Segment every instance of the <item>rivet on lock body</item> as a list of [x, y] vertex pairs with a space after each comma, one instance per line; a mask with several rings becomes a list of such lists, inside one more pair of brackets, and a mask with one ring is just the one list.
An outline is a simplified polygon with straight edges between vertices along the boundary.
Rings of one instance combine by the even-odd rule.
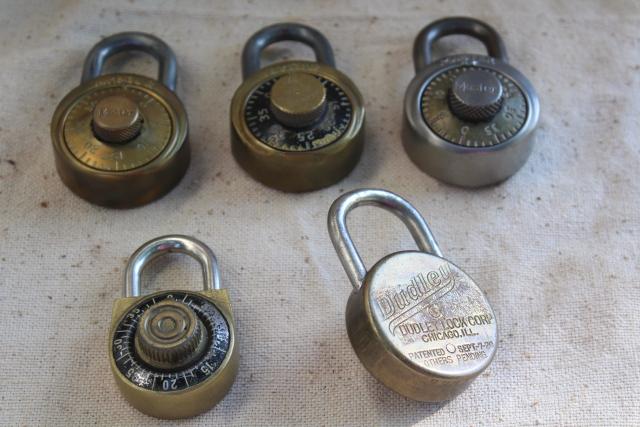
[[[112, 372], [121, 391], [130, 404], [145, 414], [160, 418], [171, 419], [190, 417], [206, 411], [222, 400], [231, 387], [237, 374], [239, 357], [231, 305], [227, 291], [220, 288], [220, 279], [216, 258], [209, 248], [200, 241], [186, 236], [172, 235], [157, 238], [141, 246], [131, 257], [126, 268], [124, 296], [114, 302], [109, 344], [109, 355]], [[200, 291], [177, 290], [161, 291], [147, 295], [141, 295], [140, 277], [145, 267], [156, 258], [172, 252], [186, 253], [196, 259], [203, 269], [204, 289]]]
[[[412, 161], [426, 173], [447, 183], [467, 187], [478, 187], [498, 183], [508, 178], [521, 168], [531, 153], [533, 141], [532, 134], [539, 118], [539, 99], [533, 87], [526, 77], [508, 63], [506, 49], [500, 36], [492, 27], [478, 20], [458, 17], [441, 19], [427, 26], [416, 37], [413, 54], [416, 73], [406, 92], [404, 104], [405, 117], [403, 132], [404, 147]], [[455, 34], [468, 35], [481, 41], [487, 49], [489, 56], [465, 54], [448, 56], [433, 62], [432, 52], [433, 44], [442, 37]]]
[[[80, 86], [71, 91], [59, 104], [52, 119], [51, 133], [57, 170], [62, 180], [74, 193], [93, 203], [110, 207], [127, 208], [141, 205], [157, 199], [172, 189], [184, 175], [189, 164], [188, 127], [187, 116], [182, 103], [174, 93], [177, 79], [175, 54], [167, 44], [151, 34], [129, 32], [111, 35], [95, 45], [86, 57]], [[159, 64], [159, 81], [141, 75], [120, 73], [101, 75], [106, 60], [116, 54], [132, 50], [145, 52], [155, 57]]]
[[[347, 303], [346, 320], [348, 335], [355, 352], [368, 371], [383, 384], [406, 397], [419, 401], [433, 402], [451, 399], [466, 388], [492, 361], [497, 347], [497, 325], [493, 311], [483, 293], [470, 277], [458, 267], [444, 258], [426, 222], [413, 206], [397, 195], [383, 190], [363, 189], [347, 193], [338, 198], [330, 208], [328, 219], [329, 234], [343, 266], [354, 288]], [[397, 252], [384, 257], [367, 271], [349, 235], [346, 225], [346, 217], [351, 209], [365, 205], [379, 206], [393, 213], [402, 220], [412, 234], [419, 250]]]
[[[296, 23], [281, 23], [261, 29], [247, 41], [242, 54], [243, 74], [244, 81], [234, 94], [230, 110], [232, 145], [232, 151], [237, 161], [251, 176], [269, 186], [283, 191], [294, 192], [310, 191], [331, 185], [346, 176], [357, 164], [363, 148], [364, 110], [362, 98], [356, 86], [348, 77], [336, 69], [332, 49], [327, 39], [315, 29]], [[302, 42], [312, 48], [316, 56], [316, 61], [289, 61], [279, 62], [260, 69], [260, 54], [268, 45], [286, 40]]]

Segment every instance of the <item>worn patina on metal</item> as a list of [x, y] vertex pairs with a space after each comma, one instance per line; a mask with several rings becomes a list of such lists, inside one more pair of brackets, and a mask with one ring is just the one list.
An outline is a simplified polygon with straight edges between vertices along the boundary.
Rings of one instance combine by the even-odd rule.
[[[247, 41], [242, 55], [244, 81], [234, 94], [230, 109], [232, 151], [237, 161], [251, 176], [269, 186], [283, 191], [294, 192], [310, 191], [331, 185], [346, 176], [356, 165], [363, 149], [364, 109], [362, 98], [356, 86], [348, 77], [336, 69], [332, 49], [327, 39], [315, 29], [296, 23], [281, 23], [261, 29]], [[317, 61], [282, 61], [260, 69], [260, 53], [270, 44], [285, 40], [296, 41], [306, 44], [314, 50]]]
[[[161, 40], [149, 34], [130, 32], [113, 35], [102, 40], [90, 51], [85, 61], [81, 85], [70, 92], [59, 104], [52, 119], [51, 133], [57, 170], [62, 180], [73, 192], [92, 203], [117, 208], [135, 207], [155, 200], [171, 190], [184, 175], [189, 164], [188, 127], [187, 115], [181, 102], [174, 92], [176, 87], [176, 60], [173, 51]], [[132, 50], [142, 51], [155, 57], [159, 64], [159, 80], [139, 75], [121, 73], [101, 75], [105, 61], [114, 54]]]

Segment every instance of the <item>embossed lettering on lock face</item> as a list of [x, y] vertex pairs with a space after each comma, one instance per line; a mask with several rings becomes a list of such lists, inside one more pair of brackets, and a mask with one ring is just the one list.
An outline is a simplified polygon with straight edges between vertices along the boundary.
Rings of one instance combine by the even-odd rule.
[[[396, 194], [376, 189], [364, 189], [345, 193], [332, 204], [328, 217], [329, 234], [343, 266], [354, 288], [347, 303], [346, 316], [347, 331], [353, 348], [363, 365], [378, 380], [391, 389], [414, 400], [429, 402], [448, 400], [460, 393], [491, 364], [497, 345], [497, 326], [494, 314], [486, 298], [473, 280], [458, 267], [444, 258], [426, 222], [413, 206]], [[374, 205], [392, 212], [403, 221], [411, 233], [420, 251], [401, 251], [385, 256], [367, 271], [349, 235], [346, 225], [346, 217], [350, 210], [361, 205]]]
[[422, 370], [427, 370], [444, 376], [481, 371], [490, 363], [495, 351], [497, 329], [493, 312], [482, 292], [468, 275], [453, 264], [441, 258], [418, 252], [408, 252], [401, 258], [386, 258], [376, 266], [367, 290], [370, 296], [370, 306], [380, 334], [394, 347], [398, 354]]

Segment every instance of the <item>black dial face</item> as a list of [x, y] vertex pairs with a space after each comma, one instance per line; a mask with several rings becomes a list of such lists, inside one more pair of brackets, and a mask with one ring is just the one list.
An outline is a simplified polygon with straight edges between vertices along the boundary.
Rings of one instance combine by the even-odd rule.
[[308, 151], [324, 147], [336, 141], [345, 133], [352, 119], [353, 107], [349, 98], [341, 88], [333, 82], [322, 77], [317, 77], [322, 83], [326, 92], [326, 109], [321, 119], [313, 125], [301, 128], [288, 127], [278, 122], [271, 111], [269, 98], [271, 89], [278, 78], [277, 77], [264, 82], [252, 93], [247, 102], [244, 114], [247, 125], [253, 135], [259, 140], [270, 147], [284, 151]]
[[[112, 338], [112, 352], [117, 368], [129, 381], [142, 388], [154, 391], [164, 392], [179, 391], [203, 382], [214, 374], [223, 362], [228, 352], [230, 344], [230, 333], [228, 323], [214, 304], [197, 294], [186, 292], [174, 292], [153, 295], [139, 303], [127, 313], [117, 326]], [[208, 335], [207, 350], [201, 358], [189, 366], [176, 371], [163, 370], [150, 366], [142, 361], [136, 354], [134, 342], [138, 322], [147, 309], [165, 299], [172, 299], [183, 303], [191, 308], [205, 325]]]

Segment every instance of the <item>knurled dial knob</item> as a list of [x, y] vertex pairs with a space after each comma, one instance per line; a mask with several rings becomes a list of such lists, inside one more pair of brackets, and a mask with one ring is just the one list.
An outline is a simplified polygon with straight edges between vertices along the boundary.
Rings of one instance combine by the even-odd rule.
[[162, 369], [177, 369], [187, 366], [200, 358], [206, 349], [207, 335], [206, 327], [191, 308], [180, 302], [167, 299], [150, 307], [141, 317], [135, 336], [135, 350], [143, 361], [154, 367]]
[[137, 104], [127, 96], [123, 95], [112, 95], [104, 98], [97, 102], [94, 108], [93, 113], [92, 124], [94, 132], [97, 138], [104, 142], [117, 144], [126, 143], [138, 135], [142, 126], [142, 116]]
[[503, 100], [503, 90], [502, 85], [499, 80], [495, 75], [488, 71], [476, 69], [472, 69], [463, 72], [455, 78], [449, 93], [449, 104], [454, 114], [461, 119], [472, 122], [489, 121], [500, 111]]
[[277, 121], [287, 126], [297, 128], [309, 126], [316, 122], [322, 117], [326, 107], [326, 94], [325, 89], [321, 81], [313, 75], [302, 72], [292, 72], [281, 77], [274, 83], [270, 93], [270, 104], [271, 110]]

